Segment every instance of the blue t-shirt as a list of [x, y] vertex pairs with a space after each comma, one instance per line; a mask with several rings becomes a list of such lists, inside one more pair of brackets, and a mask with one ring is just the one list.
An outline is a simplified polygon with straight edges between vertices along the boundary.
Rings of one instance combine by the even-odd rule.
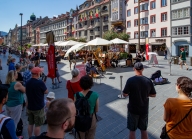
[[9, 67], [9, 72], [11, 70], [15, 70], [15, 63], [10, 62]]
[[19, 91], [14, 89], [14, 87], [16, 83], [17, 82], [14, 82], [10, 83], [10, 86], [8, 90], [8, 100], [6, 104], [8, 107], [13, 107], [23, 104], [24, 98], [23, 93]]
[[28, 109], [33, 111], [40, 110], [43, 108], [44, 108], [44, 93], [47, 89], [47, 87], [46, 87], [44, 82], [40, 80], [33, 78], [31, 78], [26, 84], [26, 94], [28, 102]]

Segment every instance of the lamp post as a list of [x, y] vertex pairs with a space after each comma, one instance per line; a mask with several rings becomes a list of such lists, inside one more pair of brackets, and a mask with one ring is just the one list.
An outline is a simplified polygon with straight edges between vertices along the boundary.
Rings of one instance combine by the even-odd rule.
[[22, 53], [22, 17], [23, 13], [18, 14], [21, 16], [21, 33], [20, 37], [21, 41], [20, 43], [21, 47], [21, 55]]

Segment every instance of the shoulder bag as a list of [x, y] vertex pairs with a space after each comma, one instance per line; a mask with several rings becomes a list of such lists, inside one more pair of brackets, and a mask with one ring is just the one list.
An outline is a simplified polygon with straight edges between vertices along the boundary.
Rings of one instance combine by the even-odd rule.
[[187, 118], [191, 111], [192, 111], [192, 107], [189, 112], [185, 115], [185, 117], [172, 127], [170, 130], [166, 131], [166, 123], [162, 129], [162, 131], [160, 137], [162, 139], [167, 139], [168, 138], [168, 134], [167, 133], [169, 132], [182, 122], [185, 118]]

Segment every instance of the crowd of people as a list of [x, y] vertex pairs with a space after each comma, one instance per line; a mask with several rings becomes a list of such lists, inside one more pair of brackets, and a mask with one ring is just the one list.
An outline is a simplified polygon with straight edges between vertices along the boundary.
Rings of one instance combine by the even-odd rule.
[[[56, 98], [54, 92], [49, 92], [44, 80], [41, 79], [41, 75], [44, 71], [40, 66], [40, 56], [37, 48], [34, 55], [35, 59], [34, 61], [29, 60], [29, 63], [26, 62], [28, 57], [23, 56], [22, 59], [26, 64], [22, 64], [21, 60], [15, 65], [16, 59], [10, 56], [7, 62], [8, 68], [8, 72], [5, 83], [0, 84], [0, 128], [1, 126], [0, 133], [4, 139], [13, 139], [22, 138], [22, 136], [16, 135], [16, 129], [21, 118], [22, 110], [26, 107], [28, 119], [28, 135], [30, 139], [53, 139], [64, 138], [66, 132], [74, 133], [74, 128], [78, 139], [94, 139], [95, 137], [97, 121], [97, 113], [99, 110], [99, 97], [97, 92], [92, 91], [93, 81], [92, 77], [88, 75], [79, 78], [80, 73], [78, 69], [72, 69], [71, 72], [72, 78], [66, 82], [66, 88], [68, 91], [68, 98]], [[129, 96], [127, 119], [127, 128], [130, 130], [129, 139], [136, 139], [136, 130], [139, 128], [141, 132], [141, 139], [148, 139], [147, 129], [148, 125], [149, 101], [149, 97], [156, 97], [156, 93], [157, 93], [151, 80], [143, 75], [144, 65], [138, 60], [133, 67], [135, 76], [129, 78], [123, 90], [123, 94], [125, 97]], [[192, 135], [192, 111], [192, 80], [187, 77], [178, 77], [176, 84], [176, 90], [178, 93], [178, 98], [168, 98], [164, 105], [164, 119], [166, 123], [165, 128], [166, 135], [161, 137], [165, 139], [191, 139]], [[87, 59], [89, 64], [90, 70], [96, 70], [91, 66], [92, 58], [91, 52], [88, 54]], [[45, 132], [41, 133], [41, 127], [43, 124], [47, 124], [47, 131]], [[70, 63], [75, 62], [75, 59], [71, 57], [70, 61]], [[6, 109], [4, 113], [3, 106], [6, 105]], [[25, 69], [23, 73], [21, 75], [21, 69]], [[127, 56], [126, 58], [132, 58]], [[44, 97], [46, 94], [46, 100]]]

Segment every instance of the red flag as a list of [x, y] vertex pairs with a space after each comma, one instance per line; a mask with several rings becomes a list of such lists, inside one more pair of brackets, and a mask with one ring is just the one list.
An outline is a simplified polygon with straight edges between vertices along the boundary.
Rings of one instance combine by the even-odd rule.
[[47, 77], [54, 78], [56, 77], [56, 68], [55, 53], [55, 46], [51, 45], [50, 44], [48, 51], [48, 53], [46, 57], [47, 59], [48, 69], [48, 73]]

